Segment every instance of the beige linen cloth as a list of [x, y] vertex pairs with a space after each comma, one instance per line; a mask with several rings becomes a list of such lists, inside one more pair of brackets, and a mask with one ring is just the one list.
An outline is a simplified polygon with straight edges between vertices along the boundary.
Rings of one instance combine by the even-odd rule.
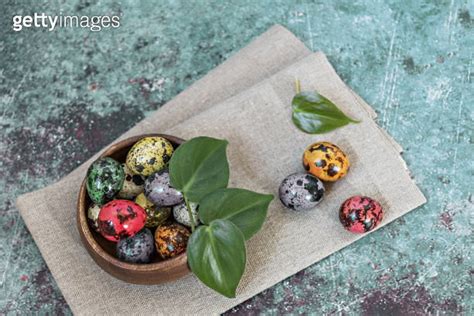
[[[384, 225], [424, 203], [425, 199], [410, 177], [403, 161], [399, 155], [401, 148], [374, 123], [374, 111], [343, 83], [322, 53], [311, 54], [290, 32], [280, 26], [275, 26], [121, 137], [144, 133], [161, 132], [187, 138], [200, 135], [229, 139], [228, 155], [231, 166], [231, 186], [245, 188], [276, 195], [270, 207], [268, 218], [262, 230], [247, 243], [248, 258], [247, 268], [238, 290], [237, 299], [228, 299], [207, 288], [191, 275], [172, 283], [153, 286], [130, 285], [111, 277], [96, 265], [82, 246], [75, 224], [75, 210], [78, 190], [91, 159], [57, 183], [41, 190], [20, 196], [17, 205], [26, 223], [71, 309], [77, 314], [213, 314], [223, 312], [362, 237], [345, 231], [338, 220], [338, 209], [343, 200], [355, 194], [369, 195], [379, 200], [385, 208]], [[352, 168], [343, 180], [327, 186], [327, 194], [318, 208], [308, 212], [296, 212], [284, 209], [278, 200], [278, 185], [284, 177], [295, 172], [302, 172], [301, 156], [306, 146], [319, 140], [328, 140], [341, 146], [351, 158]], [[304, 134], [295, 128], [291, 121], [291, 101], [295, 77], [301, 80], [303, 90], [315, 89], [335, 102], [347, 114], [362, 121], [323, 135], [316, 136]]]

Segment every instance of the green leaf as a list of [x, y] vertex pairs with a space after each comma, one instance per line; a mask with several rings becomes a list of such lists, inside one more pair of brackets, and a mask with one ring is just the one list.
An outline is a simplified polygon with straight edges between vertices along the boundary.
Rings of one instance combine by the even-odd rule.
[[239, 228], [244, 235], [245, 239], [252, 237], [261, 227], [266, 218], [268, 207], [273, 198], [273, 195], [266, 195], [242, 189], [232, 188], [227, 189], [220, 189], [204, 197], [201, 201], [199, 207], [199, 218], [204, 224], [208, 224], [214, 220], [219, 219], [225, 219], [229, 220]]
[[230, 298], [235, 297], [236, 290], [245, 269], [246, 259], [245, 239], [242, 233], [231, 221], [219, 219], [211, 222], [209, 226], [200, 226], [191, 236], [188, 243], [187, 248], [188, 263], [193, 273], [206, 285], [223, 295]]
[[348, 117], [341, 111], [328, 99], [316, 92], [303, 92], [296, 94], [292, 101], [293, 116], [292, 116], [294, 124], [301, 130], [307, 133], [314, 134], [320, 134], [328, 132], [351, 123], [359, 123], [359, 122]]
[[179, 146], [172, 156], [169, 166], [170, 178], [173, 187], [182, 192], [187, 199], [192, 202], [199, 202], [205, 195], [216, 190], [227, 186], [229, 178], [229, 167], [226, 154], [226, 148], [229, 143], [225, 140], [221, 140], [208, 137], [198, 137], [190, 140]]

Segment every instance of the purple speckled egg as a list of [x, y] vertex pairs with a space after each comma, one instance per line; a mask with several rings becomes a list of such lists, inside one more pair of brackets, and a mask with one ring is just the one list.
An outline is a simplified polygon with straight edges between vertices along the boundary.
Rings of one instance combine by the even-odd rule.
[[290, 175], [283, 180], [279, 188], [279, 196], [281, 201], [285, 207], [298, 211], [311, 209], [321, 202], [325, 191], [323, 183], [317, 178], [309, 174], [303, 173], [296, 173], [291, 175]]
[[146, 179], [145, 184], [145, 194], [146, 198], [152, 202], [156, 206], [172, 206], [183, 202], [183, 197], [182, 193], [171, 186], [169, 173], [168, 170], [161, 170], [151, 175]]

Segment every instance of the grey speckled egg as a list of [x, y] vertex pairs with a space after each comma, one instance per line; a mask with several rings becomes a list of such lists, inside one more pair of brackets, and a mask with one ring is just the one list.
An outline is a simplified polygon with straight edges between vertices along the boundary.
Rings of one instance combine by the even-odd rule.
[[154, 237], [150, 230], [145, 228], [133, 236], [118, 241], [116, 250], [117, 254], [117, 257], [121, 260], [132, 263], [148, 263], [151, 261], [154, 250]]
[[[174, 218], [177, 222], [186, 226], [191, 227], [191, 222], [188, 210], [185, 203], [180, 204], [173, 207], [173, 214]], [[199, 208], [198, 204], [192, 202], [188, 203], [190, 204], [191, 211], [193, 215], [194, 221], [196, 225], [199, 223], [198, 212], [198, 208]]]
[[279, 188], [279, 196], [282, 203], [288, 208], [299, 211], [300, 210], [305, 210], [313, 208], [322, 201], [325, 190], [323, 183], [317, 178], [309, 174], [301, 173], [295, 173], [285, 178], [282, 182]]
[[144, 191], [144, 179], [141, 175], [133, 174], [131, 170], [125, 165], [127, 164], [122, 164], [125, 175], [124, 183], [122, 188], [118, 194], [118, 197], [124, 199], [133, 199], [137, 196]]
[[101, 207], [95, 204], [91, 204], [91, 205], [88, 209], [87, 215], [90, 226], [96, 231], [98, 232], [99, 231], [98, 218]]
[[172, 187], [170, 183], [170, 178], [168, 170], [161, 170], [151, 175], [146, 179], [145, 184], [145, 195], [154, 205], [159, 206], [172, 206], [183, 202], [183, 197], [182, 193]]

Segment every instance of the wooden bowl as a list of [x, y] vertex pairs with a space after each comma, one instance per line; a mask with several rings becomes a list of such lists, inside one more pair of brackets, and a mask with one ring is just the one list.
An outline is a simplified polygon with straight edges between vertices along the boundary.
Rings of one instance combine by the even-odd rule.
[[[83, 244], [95, 262], [104, 270], [115, 277], [129, 283], [152, 285], [176, 280], [190, 273], [187, 263], [187, 254], [183, 253], [171, 259], [163, 260], [156, 255], [152, 262], [147, 264], [136, 264], [120, 261], [115, 255], [115, 251], [116, 243], [107, 240], [98, 233], [91, 229], [88, 223], [87, 212], [91, 202], [87, 193], [86, 186], [86, 179], [84, 179], [80, 189], [77, 206], [77, 225]], [[145, 137], [152, 136], [158, 136], [163, 137], [170, 141], [175, 148], [184, 142], [184, 140], [173, 136], [158, 134], [147, 134], [129, 138], [118, 142], [107, 149], [100, 157], [111, 157], [120, 162], [124, 162], [129, 149], [139, 140]]]

